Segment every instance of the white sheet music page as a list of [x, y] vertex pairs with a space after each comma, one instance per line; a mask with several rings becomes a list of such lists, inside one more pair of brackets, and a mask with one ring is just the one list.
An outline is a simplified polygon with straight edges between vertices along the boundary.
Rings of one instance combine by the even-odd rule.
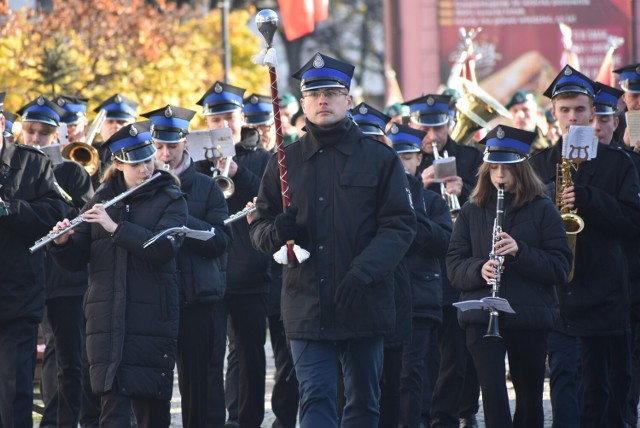
[[595, 136], [595, 129], [591, 126], [585, 126], [571, 125], [568, 133], [563, 138], [562, 155], [571, 162], [576, 164], [594, 158], [597, 153], [597, 139]]
[[640, 110], [632, 110], [625, 113], [626, 117], [627, 127], [629, 131], [631, 146], [635, 146], [639, 144], [640, 138]]

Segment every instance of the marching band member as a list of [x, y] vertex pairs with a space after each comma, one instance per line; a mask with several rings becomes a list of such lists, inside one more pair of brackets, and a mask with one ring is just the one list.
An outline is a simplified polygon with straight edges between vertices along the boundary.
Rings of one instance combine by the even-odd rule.
[[416, 225], [415, 215], [407, 197], [407, 183], [402, 166], [392, 149], [364, 135], [347, 115], [353, 99], [348, 93], [354, 69], [352, 65], [318, 53], [292, 77], [301, 80], [302, 106], [306, 115], [306, 135], [285, 148], [292, 205], [283, 212], [280, 179], [276, 157], [272, 157], [261, 184], [256, 205], [258, 214], [251, 225], [251, 238], [256, 247], [270, 256], [289, 240], [298, 240], [302, 248], [313, 249], [309, 259], [295, 267], [283, 267], [282, 315], [287, 336], [290, 340], [300, 394], [300, 427], [337, 427], [337, 362], [342, 364], [346, 398], [341, 427], [376, 427], [379, 419], [379, 384], [383, 361], [383, 336], [392, 331], [395, 318], [393, 272], [414, 238]]
[[84, 141], [85, 133], [88, 122], [86, 117], [88, 99], [86, 98], [65, 96], [58, 96], [52, 101], [56, 104], [61, 107], [66, 111], [65, 115], [61, 117], [61, 121], [67, 124], [67, 141], [70, 143]]
[[[405, 168], [412, 191], [412, 198], [416, 190], [421, 198], [414, 198], [414, 205], [418, 223], [416, 238], [413, 245], [406, 257], [411, 293], [411, 308], [408, 312], [411, 316], [410, 335], [410, 343], [402, 346], [401, 365], [399, 372], [399, 417], [396, 426], [407, 427], [416, 427], [420, 426], [424, 394], [431, 395], [438, 372], [439, 355], [429, 352], [433, 349], [437, 349], [437, 330], [442, 321], [442, 281], [441, 260], [445, 257], [453, 225], [448, 206], [440, 194], [424, 188], [421, 182], [416, 176], [417, 168], [422, 160], [421, 143], [425, 135], [422, 131], [401, 125], [393, 125], [390, 129], [388, 135]], [[417, 182], [417, 188], [412, 185]]]
[[[544, 424], [542, 400], [546, 357], [546, 335], [553, 328], [558, 316], [557, 300], [554, 285], [564, 282], [570, 269], [572, 256], [560, 215], [550, 199], [544, 193], [544, 186], [526, 160], [532, 143], [536, 137], [535, 133], [500, 125], [489, 132], [481, 142], [486, 145], [484, 164], [480, 167], [477, 185], [456, 221], [447, 256], [447, 272], [452, 285], [462, 291], [461, 301], [479, 299], [490, 295], [491, 287], [486, 285], [497, 278], [496, 271], [504, 269], [499, 282], [498, 296], [506, 299], [515, 311], [514, 315], [499, 312], [499, 330], [504, 339], [485, 338], [489, 317], [487, 310], [470, 310], [458, 313], [459, 321], [466, 331], [467, 346], [475, 364], [482, 392], [485, 422], [488, 428], [527, 427], [543, 428]], [[516, 408], [512, 423], [505, 377], [505, 352], [508, 356], [511, 376], [516, 394]], [[496, 196], [499, 185], [504, 187], [504, 224], [492, 228], [496, 214]], [[489, 257], [491, 252], [504, 258], [504, 265]]]
[[[620, 83], [621, 88], [624, 90], [623, 99], [627, 109], [631, 111], [636, 110], [640, 110], [640, 63], [625, 65], [613, 71], [619, 75]], [[630, 141], [630, 137], [628, 129], [625, 129], [623, 140], [624, 144], [632, 149], [637, 150], [640, 145], [640, 141]]]
[[[0, 275], [2, 282], [0, 289], [0, 426], [31, 427], [33, 423], [32, 418], [33, 396], [33, 380], [38, 324], [43, 318], [45, 276], [42, 252], [30, 255], [28, 249], [32, 242], [47, 233], [55, 222], [67, 214], [68, 207], [57, 191], [51, 163], [43, 153], [29, 146], [12, 144], [0, 138], [0, 253], [2, 260], [0, 264]], [[5, 132], [5, 118], [0, 106], [0, 136]], [[0, 93], [0, 105], [4, 98], [4, 93]]]
[[[187, 224], [187, 205], [173, 176], [166, 172], [131, 195], [106, 209], [103, 203], [145, 182], [154, 174], [155, 149], [147, 123], [134, 123], [121, 128], [105, 142], [113, 157], [113, 164], [106, 173], [103, 185], [86, 205], [82, 223], [58, 237], [48, 247], [48, 251], [60, 265], [70, 270], [83, 269], [89, 262], [89, 288], [85, 297], [86, 345], [92, 390], [101, 396], [100, 426], [129, 426], [132, 407], [139, 427], [168, 427], [170, 423], [170, 401], [172, 393], [179, 315], [178, 284], [175, 257], [178, 251], [178, 242], [162, 238], [146, 248], [142, 245], [160, 231]], [[64, 231], [71, 223], [66, 219], [56, 224], [54, 232]]]
[[[42, 329], [46, 347], [43, 355], [41, 392], [45, 406], [40, 427], [78, 425], [82, 388], [82, 348], [84, 343], [82, 302], [87, 286], [87, 269], [77, 272], [70, 272], [57, 265], [47, 253], [45, 257], [45, 315], [42, 321]], [[44, 147], [57, 143], [59, 121], [67, 114], [58, 103], [53, 103], [42, 96], [18, 110], [22, 117], [22, 139], [27, 146]], [[94, 195], [90, 177], [83, 167], [75, 162], [63, 159], [62, 163], [53, 166], [54, 175], [59, 186], [68, 196], [68, 202], [75, 208], [71, 214], [76, 215], [82, 207]]]
[[92, 175], [92, 180], [95, 188], [97, 189], [102, 181], [104, 175], [111, 165], [111, 154], [107, 147], [102, 147], [102, 142], [106, 141], [116, 132], [123, 127], [134, 122], [137, 116], [138, 103], [120, 94], [116, 93], [98, 105], [93, 111], [98, 114], [102, 110], [106, 111], [104, 123], [99, 131], [100, 135], [100, 139], [91, 143], [98, 151], [100, 158], [100, 167], [98, 173]]
[[[627, 423], [631, 426], [636, 426], [638, 419], [638, 399], [640, 395], [640, 246], [635, 238], [623, 241], [624, 250], [629, 266], [629, 293], [631, 308], [631, 330], [630, 334], [631, 352], [631, 384], [628, 399], [628, 406]], [[597, 82], [595, 83], [596, 93], [594, 99], [595, 114], [593, 124], [596, 131], [596, 135], [601, 143], [621, 148], [631, 158], [636, 168], [636, 172], [640, 171], [640, 153], [636, 152], [627, 146], [620, 140], [616, 138], [617, 130], [620, 121], [618, 107], [618, 101], [624, 92], [620, 90]]]
[[276, 132], [274, 118], [273, 106], [271, 101], [271, 97], [263, 95], [253, 94], [243, 100], [244, 105], [243, 110], [246, 125], [257, 129], [260, 135], [263, 148], [271, 153], [275, 152], [276, 146]]
[[196, 230], [215, 230], [215, 236], [205, 242], [187, 237], [178, 253], [177, 259], [180, 289], [180, 324], [178, 338], [177, 361], [178, 376], [181, 399], [183, 426], [195, 428], [209, 426], [222, 427], [225, 421], [224, 382], [224, 357], [226, 346], [226, 312], [223, 301], [226, 283], [227, 248], [231, 241], [231, 232], [223, 223], [229, 215], [225, 198], [219, 187], [211, 177], [197, 172], [188, 151], [186, 138], [191, 120], [196, 111], [170, 105], [141, 115], [153, 123], [151, 133], [156, 151], [156, 159], [169, 167], [170, 171], [180, 179], [181, 190], [187, 195], [188, 215], [186, 226]]
[[524, 90], [517, 90], [511, 97], [505, 105], [505, 108], [510, 112], [513, 117], [512, 122], [513, 127], [524, 130], [537, 133], [537, 137], [531, 145], [531, 154], [551, 146], [552, 142], [547, 139], [544, 132], [538, 125], [539, 115], [539, 108], [534, 96], [531, 92]]
[[[229, 249], [225, 303], [229, 316], [229, 327], [227, 333], [230, 342], [225, 387], [225, 395], [230, 422], [236, 418], [241, 426], [260, 426], [264, 417], [264, 404], [266, 365], [265, 349], [268, 296], [271, 279], [269, 258], [252, 247], [248, 233], [249, 225], [245, 220], [232, 223], [233, 239]], [[236, 155], [231, 159], [219, 159], [219, 166], [222, 171], [226, 162], [230, 162], [228, 177], [233, 180], [235, 191], [227, 200], [229, 211], [234, 213], [240, 211], [257, 195], [261, 178], [270, 156], [260, 145], [260, 138], [257, 130], [246, 126], [242, 110], [244, 89], [216, 81], [196, 104], [203, 106], [208, 129], [227, 127], [232, 129]], [[211, 175], [214, 165], [210, 160], [196, 162], [196, 170]], [[234, 375], [234, 365], [237, 369]]]
[[[629, 305], [627, 263], [620, 243], [625, 239], [636, 239], [640, 232], [636, 220], [640, 214], [640, 186], [637, 174], [629, 158], [617, 148], [598, 144], [597, 157], [580, 163], [578, 168], [570, 168], [571, 182], [556, 190], [557, 198], [570, 210], [577, 209], [578, 215], [584, 219], [584, 230], [576, 235], [574, 274], [572, 281], [559, 285], [558, 292], [562, 322], [549, 338], [549, 363], [551, 371], [551, 393], [554, 421], [563, 426], [599, 427], [624, 425], [630, 374], [629, 331]], [[552, 110], [565, 136], [572, 125], [589, 126], [593, 118], [594, 84], [586, 76], [566, 65], [543, 95], [552, 99]], [[551, 187], [557, 182], [558, 165], [562, 163], [562, 139], [553, 147], [540, 152], [530, 159], [531, 164], [545, 184]], [[577, 381], [581, 372], [585, 392], [579, 397]]]

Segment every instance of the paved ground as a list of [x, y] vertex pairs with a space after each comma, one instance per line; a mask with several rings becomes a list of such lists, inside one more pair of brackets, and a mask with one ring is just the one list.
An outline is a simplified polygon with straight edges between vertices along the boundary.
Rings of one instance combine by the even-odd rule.
[[[271, 392], [273, 385], [273, 377], [275, 370], [272, 354], [271, 346], [268, 339], [265, 347], [267, 358], [267, 374], [266, 385], [265, 406], [265, 419], [262, 425], [265, 428], [271, 426], [275, 418], [271, 410]], [[171, 403], [172, 427], [182, 427], [181, 412], [181, 398], [178, 388], [177, 375], [174, 380], [174, 391]], [[549, 396], [548, 380], [545, 385], [544, 398], [545, 420], [545, 428], [551, 427], [551, 408]], [[480, 427], [484, 427], [484, 422], [482, 409], [482, 405], [477, 419], [480, 423]], [[514, 395], [512, 386], [509, 383], [509, 394], [512, 400], [511, 407], [513, 411], [515, 406], [513, 401]], [[34, 412], [34, 426], [37, 426], [41, 416]]]

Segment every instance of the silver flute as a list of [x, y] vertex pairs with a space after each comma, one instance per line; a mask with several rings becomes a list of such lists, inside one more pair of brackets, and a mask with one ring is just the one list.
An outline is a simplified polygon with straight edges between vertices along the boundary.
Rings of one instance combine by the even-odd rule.
[[[29, 248], [29, 252], [33, 253], [54, 240], [77, 226], [85, 221], [87, 221], [81, 215], [71, 220], [69, 226], [56, 232], [52, 232], [47, 235], [36, 242], [33, 246]], [[145, 181], [131, 188], [108, 201], [103, 204], [105, 208], [110, 207], [152, 181], [160, 176], [160, 173], [156, 173]]]
[[230, 216], [228, 219], [224, 220], [224, 224], [225, 226], [240, 219], [244, 218], [250, 214], [256, 211], [256, 207], [254, 206], [252, 207], [248, 207]]

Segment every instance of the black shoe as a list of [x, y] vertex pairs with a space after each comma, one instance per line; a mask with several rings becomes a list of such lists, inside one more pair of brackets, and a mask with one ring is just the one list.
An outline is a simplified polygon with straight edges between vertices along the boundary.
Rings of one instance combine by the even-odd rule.
[[478, 424], [475, 415], [471, 415], [471, 416], [460, 418], [460, 421], [459, 428], [478, 428]]
[[234, 420], [227, 420], [224, 426], [224, 428], [238, 428], [239, 426], [239, 422]]

